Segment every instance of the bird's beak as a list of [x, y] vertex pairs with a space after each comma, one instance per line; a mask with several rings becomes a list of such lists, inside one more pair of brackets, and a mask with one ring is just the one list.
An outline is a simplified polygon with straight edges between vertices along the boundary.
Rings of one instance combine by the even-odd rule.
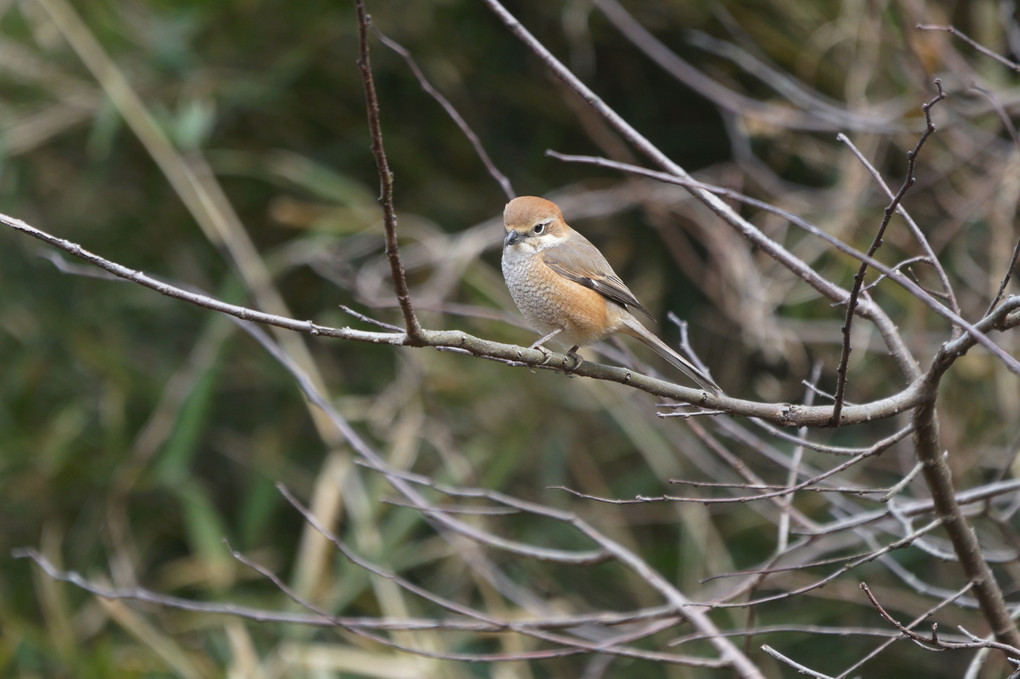
[[523, 236], [520, 232], [513, 230], [508, 230], [505, 237], [504, 245], [508, 247], [516, 244], [522, 240]]

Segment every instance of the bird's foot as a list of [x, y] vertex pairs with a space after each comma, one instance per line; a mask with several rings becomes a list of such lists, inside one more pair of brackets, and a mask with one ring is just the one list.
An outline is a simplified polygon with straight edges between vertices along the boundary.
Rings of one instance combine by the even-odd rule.
[[580, 346], [576, 345], [568, 351], [566, 355], [568, 359], [572, 359], [574, 362], [568, 369], [567, 362], [565, 359], [563, 366], [564, 374], [570, 376], [583, 364], [584, 360], [577, 351]]
[[562, 331], [562, 329], [556, 329], [538, 340], [531, 345], [530, 345], [529, 349], [538, 350], [543, 354], [544, 359], [541, 365], [546, 365], [552, 356], [552, 353], [542, 345], [546, 342], [554, 337]]

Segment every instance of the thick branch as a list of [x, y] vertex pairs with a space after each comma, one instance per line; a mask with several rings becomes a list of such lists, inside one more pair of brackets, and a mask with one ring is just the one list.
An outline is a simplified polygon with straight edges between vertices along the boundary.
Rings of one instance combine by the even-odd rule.
[[922, 464], [922, 472], [932, 495], [936, 515], [940, 518], [968, 580], [974, 584], [974, 594], [996, 640], [1013, 648], [1020, 648], [1020, 634], [1007, 609], [1003, 595], [987, 562], [984, 558], [975, 532], [962, 514], [954, 492], [952, 475], [939, 442], [939, 429], [935, 409], [937, 382], [927, 381], [926, 385], [927, 397], [915, 410], [912, 417], [914, 428], [914, 441], [916, 453]]
[[[927, 484], [930, 490], [936, 515], [942, 519], [950, 541], [968, 579], [974, 583], [974, 595], [997, 641], [1013, 648], [1020, 648], [1020, 634], [1006, 606], [1002, 592], [985, 558], [973, 529], [962, 514], [953, 486], [952, 474], [939, 442], [939, 431], [935, 405], [939, 383], [948, 368], [974, 344], [975, 340], [969, 335], [964, 335], [944, 345], [933, 361], [928, 374], [923, 382], [923, 399], [912, 415], [915, 448]], [[1020, 307], [1020, 296], [1008, 297], [992, 314], [976, 324], [984, 329], [1004, 329], [1015, 327], [1020, 320], [1014, 312]]]

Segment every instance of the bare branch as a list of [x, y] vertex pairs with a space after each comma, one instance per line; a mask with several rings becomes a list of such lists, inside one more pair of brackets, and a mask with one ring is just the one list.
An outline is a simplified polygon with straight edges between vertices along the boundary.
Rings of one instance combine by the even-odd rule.
[[595, 4], [620, 32], [636, 47], [665, 71], [692, 90], [709, 99], [723, 110], [734, 115], [756, 120], [768, 126], [808, 131], [819, 131], [849, 128], [870, 131], [890, 131], [891, 124], [887, 118], [862, 116], [821, 101], [819, 94], [806, 94], [800, 86], [789, 82], [789, 78], [778, 77], [774, 69], [750, 59], [747, 55], [700, 34], [691, 34], [691, 42], [703, 49], [716, 51], [733, 60], [768, 86], [782, 93], [798, 106], [791, 107], [758, 101], [726, 87], [720, 80], [700, 71], [677, 55], [647, 30], [615, 0], [595, 0]]
[[364, 322], [392, 332], [403, 332], [400, 327], [372, 318], [353, 309], [345, 305], [339, 305], [339, 308], [349, 315]]
[[[942, 609], [961, 598], [973, 587], [973, 583], [967, 583], [961, 590], [944, 599], [924, 613], [918, 616], [909, 624], [905, 628], [908, 634], [914, 634], [910, 630]], [[898, 638], [890, 638], [871, 651], [860, 660], [849, 667], [840, 674], [837, 679], [847, 676], [858, 670], [862, 666], [894, 643]], [[867, 594], [870, 599], [877, 605], [866, 585], [862, 582], [860, 586]], [[936, 636], [933, 628], [933, 638]], [[898, 621], [895, 625], [899, 628]]]
[[[872, 604], [883, 618], [892, 625], [903, 635], [927, 650], [937, 651], [942, 651], [951, 646], [941, 646], [939, 641], [935, 635], [933, 622], [933, 632], [931, 638], [926, 638], [909, 628], [920, 623], [921, 620], [915, 620], [909, 627], [902, 624], [888, 613], [877, 600], [866, 583], [862, 582], [860, 587], [865, 593]], [[961, 595], [967, 591], [972, 587], [972, 583], [968, 583], [965, 588], [961, 591]]]
[[[133, 600], [183, 610], [240, 617], [258, 622], [277, 622], [316, 626], [330, 626], [335, 624], [331, 617], [314, 614], [290, 613], [264, 610], [228, 603], [214, 603], [195, 601], [166, 595], [143, 588], [114, 588], [94, 583], [77, 572], [59, 569], [50, 560], [33, 548], [19, 548], [12, 550], [11, 556], [15, 559], [29, 559], [36, 563], [47, 575], [55, 580], [68, 583], [104, 599], [115, 600]], [[361, 619], [364, 625], [390, 629], [390, 623], [379, 619]], [[417, 624], [413, 621], [405, 620], [397, 624], [394, 628], [403, 630], [402, 624], [410, 624], [412, 629]]]
[[[956, 493], [955, 500], [960, 505], [982, 504], [997, 497], [1014, 494], [1020, 491], [1020, 479], [990, 483], [980, 487], [963, 490]], [[892, 517], [892, 511], [887, 508], [857, 514], [825, 524], [816, 532], [805, 532], [804, 535], [819, 535], [839, 533], [851, 528], [864, 525]], [[933, 500], [928, 498], [903, 501], [896, 510], [904, 516], [912, 517], [933, 512], [935, 508]]]
[[801, 490], [814, 486], [820, 482], [857, 464], [868, 457], [882, 452], [885, 448], [879, 448], [856, 456], [822, 473], [794, 485], [784, 486], [775, 491], [756, 495], [721, 498], [705, 498], [664, 495], [653, 497], [639, 496], [633, 500], [612, 500], [579, 493], [565, 487], [559, 486], [553, 487], [567, 491], [582, 498], [612, 504], [623, 504], [653, 502], [682, 502], [704, 504], [723, 504], [746, 503], [756, 501], [789, 496]]
[[994, 296], [985, 313], [986, 316], [992, 313], [996, 306], [1002, 299], [1006, 289], [1010, 282], [1020, 260], [1020, 237], [1015, 244], [1010, 258], [1001, 282], [995, 296]]
[[978, 43], [951, 25], [917, 24], [916, 29], [922, 31], [939, 31], [948, 33], [957, 37], [964, 42], [983, 55], [990, 58], [999, 63], [1016, 72], [1020, 72], [1020, 64], [1008, 59]]
[[358, 18], [359, 58], [357, 63], [362, 76], [367, 108], [372, 151], [376, 161], [380, 182], [379, 202], [383, 211], [386, 251], [390, 266], [393, 285], [404, 320], [406, 331], [406, 343], [415, 346], [423, 346], [422, 330], [413, 307], [403, 265], [400, 258], [396, 228], [397, 221], [393, 203], [393, 177], [384, 148], [379, 113], [379, 104], [372, 73], [367, 33], [370, 19], [365, 11], [364, 0], [354, 0]]
[[403, 58], [425, 92], [439, 104], [462, 132], [469, 141], [488, 172], [499, 184], [508, 200], [512, 199], [516, 195], [508, 178], [496, 166], [489, 156], [477, 135], [448, 99], [432, 86], [414, 59], [410, 51], [384, 34], [373, 23], [372, 28], [382, 43]]
[[730, 666], [743, 677], [761, 677], [759, 670], [730, 642], [721, 635], [717, 627], [698, 605], [694, 605], [686, 596], [638, 555], [618, 542], [610, 538], [586, 521], [572, 513], [560, 511], [547, 506], [522, 500], [499, 492], [478, 488], [456, 488], [437, 483], [432, 479], [419, 475], [410, 475], [392, 470], [379, 469], [390, 478], [394, 475], [414, 480], [444, 493], [460, 497], [482, 497], [507, 506], [568, 524], [580, 533], [595, 542], [599, 547], [636, 574], [643, 581], [659, 593], [673, 610], [706, 635], [720, 655], [720, 659], [725, 665]]
[[[903, 198], [916, 181], [915, 171], [918, 154], [926, 141], [936, 131], [931, 116], [931, 108], [946, 97], [939, 79], [934, 79], [938, 94], [922, 106], [926, 122], [926, 127], [913, 149], [907, 153], [907, 168], [904, 180], [899, 190], [884, 210], [882, 219], [873, 240], [866, 253], [869, 258], [873, 257], [882, 244], [885, 231], [901, 203]], [[851, 350], [851, 333], [855, 310], [864, 282], [867, 264], [862, 263], [854, 277], [847, 303], [846, 315], [841, 330], [843, 334], [843, 342], [841, 355], [836, 372], [837, 381], [832, 414], [832, 426], [839, 426], [840, 413], [843, 408], [847, 382], [847, 370]]]
[[[448, 611], [486, 624], [495, 631], [510, 631], [559, 645], [563, 647], [540, 651], [506, 654], [455, 654], [443, 653], [433, 654], [426, 650], [400, 645], [373, 635], [366, 635], [373, 640], [398, 649], [424, 656], [479, 661], [494, 661], [510, 659], [527, 659], [557, 657], [584, 652], [595, 652], [674, 664], [708, 667], [720, 666], [712, 659], [637, 650], [610, 642], [592, 643], [564, 635], [548, 632], [550, 628], [541, 623], [535, 626], [526, 621], [513, 621], [497, 618], [474, 608], [462, 605], [432, 592], [355, 554], [348, 546], [329, 530], [280, 483], [277, 488], [288, 502], [323, 536], [348, 560], [377, 577], [392, 581], [405, 590]], [[319, 611], [296, 594], [274, 574], [232, 549], [234, 557], [256, 570], [298, 604]], [[666, 624], [671, 627], [675, 622], [667, 617]], [[356, 628], [351, 629], [364, 634]]]
[[768, 645], [762, 645], [762, 650], [784, 663], [795, 669], [799, 674], [803, 674], [818, 679], [835, 679], [832, 677], [813, 670], [801, 664], [794, 661]]
[[914, 440], [917, 457], [922, 465], [922, 472], [932, 495], [932, 501], [936, 514], [942, 521], [967, 579], [974, 584], [974, 593], [997, 641], [1015, 649], [1020, 649], [1020, 634], [1007, 609], [1002, 592], [989, 565], [983, 556], [976, 534], [962, 514], [954, 492], [951, 470], [943, 457], [939, 437], [939, 428], [935, 410], [937, 375], [929, 384], [929, 397], [916, 408], [912, 416], [915, 431]]
[[[959, 315], [961, 311], [947, 273], [940, 261], [923, 231], [906, 210], [900, 201], [895, 204], [895, 211], [905, 222], [910, 231], [926, 254], [918, 259], [927, 262], [933, 267], [939, 279], [942, 291], [939, 295], [947, 300], [950, 310]], [[845, 134], [839, 133], [836, 138], [848, 147], [869, 173], [890, 200], [890, 206], [896, 199], [896, 195], [887, 184], [879, 171]], [[930, 108], [935, 99], [922, 106], [927, 125], [931, 125]], [[920, 150], [921, 139], [912, 151], [916, 152]], [[904, 263], [902, 262], [891, 269], [898, 270]], [[910, 171], [910, 159], [908, 151], [908, 171]], [[938, 91], [942, 92], [941, 85]]]
[[970, 89], [980, 94], [987, 99], [998, 116], [1004, 128], [1009, 135], [1014, 144], [1015, 148], [1020, 149], [1020, 137], [1008, 111], [998, 97], [989, 89], [973, 84]]
[[[905, 626], [895, 619], [882, 607], [866, 584], [862, 582], [860, 586], [881, 616], [902, 634], [927, 650], [938, 651], [949, 649], [988, 648], [995, 648], [1003, 651], [1016, 658], [1020, 658], [1020, 648], [1009, 646], [1005, 644], [983, 640], [969, 633], [961, 627], [959, 628], [963, 634], [970, 638], [971, 642], [953, 642], [938, 638], [937, 631], [937, 624], [933, 623], [931, 636], [927, 638], [910, 629], [931, 616], [931, 611], [916, 619], [909, 625]], [[953, 597], [940, 603], [940, 607], [951, 602], [971, 589], [975, 583], [969, 583]]]
[[847, 561], [837, 570], [824, 577], [797, 588], [778, 594], [736, 603], [728, 603], [714, 602], [712, 607], [723, 608], [748, 608], [765, 603], [791, 598], [823, 587], [844, 574], [863, 565], [879, 559], [889, 553], [908, 546], [919, 537], [924, 535], [939, 527], [941, 523], [940, 519], [935, 519], [919, 529], [903, 537], [865, 554]]

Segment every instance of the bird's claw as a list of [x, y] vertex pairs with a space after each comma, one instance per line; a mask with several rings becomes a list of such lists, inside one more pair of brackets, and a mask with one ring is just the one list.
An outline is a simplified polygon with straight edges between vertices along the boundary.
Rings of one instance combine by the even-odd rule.
[[566, 357], [574, 361], [574, 364], [568, 368], [566, 359], [564, 361], [563, 366], [564, 374], [569, 374], [573, 373], [583, 364], [584, 360], [577, 352], [577, 347], [575, 347], [567, 352]]

